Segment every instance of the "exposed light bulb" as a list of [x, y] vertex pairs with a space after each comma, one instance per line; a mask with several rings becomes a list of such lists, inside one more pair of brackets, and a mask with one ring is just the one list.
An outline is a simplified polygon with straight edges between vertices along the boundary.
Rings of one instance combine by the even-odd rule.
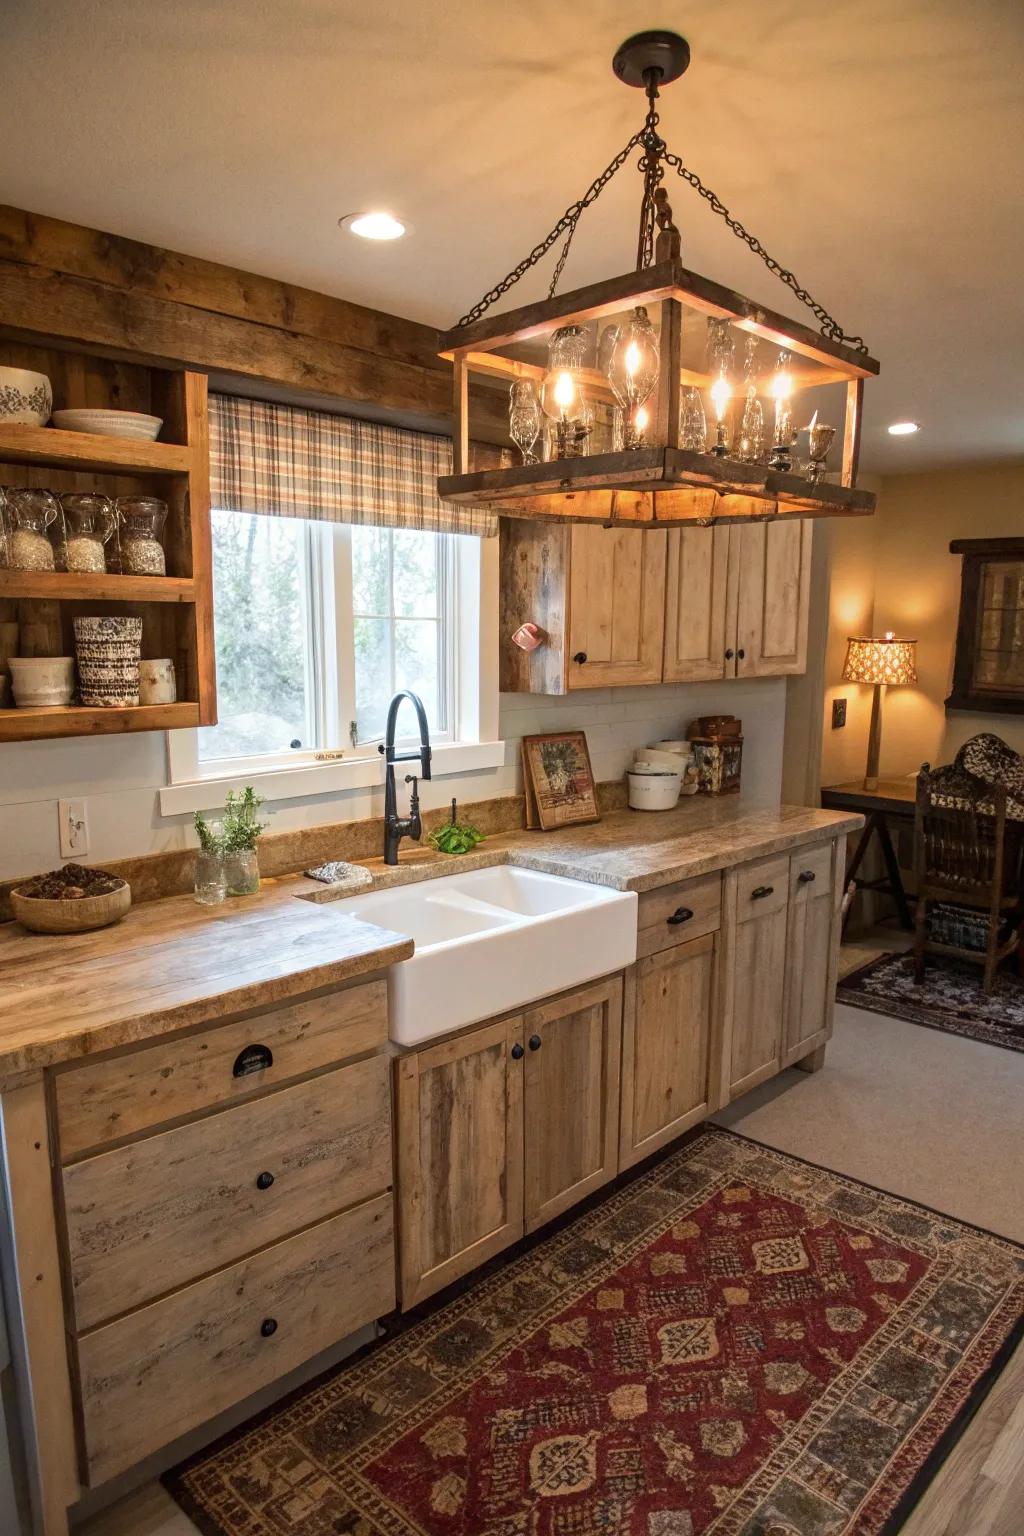
[[718, 422], [723, 420], [726, 408], [731, 397], [731, 388], [724, 375], [718, 375], [711, 387], [710, 394]]
[[639, 369], [641, 360], [640, 354], [640, 350], [635, 341], [631, 341], [627, 347], [624, 360], [624, 364], [627, 374], [631, 377], [635, 376]]
[[782, 369], [774, 373], [770, 382], [770, 391], [774, 399], [778, 402], [788, 401], [792, 393], [792, 376], [786, 371]]
[[562, 371], [557, 376], [554, 389], [554, 401], [563, 413], [573, 405], [576, 393], [575, 384], [571, 374], [566, 371]]
[[637, 432], [642, 433], [646, 429], [649, 424], [649, 414], [645, 406], [640, 406], [636, 411], [634, 418], [634, 424]]

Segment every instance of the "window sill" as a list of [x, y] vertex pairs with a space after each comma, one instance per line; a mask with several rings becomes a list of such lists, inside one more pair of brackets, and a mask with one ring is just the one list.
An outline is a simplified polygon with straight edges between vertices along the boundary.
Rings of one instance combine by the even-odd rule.
[[[345, 758], [341, 760], [217, 777], [209, 776], [164, 787], [159, 792], [160, 814], [168, 816], [223, 808], [226, 791], [250, 785], [267, 800], [275, 802], [382, 786], [384, 781], [383, 764], [380, 756], [375, 750], [371, 756]], [[505, 759], [505, 745], [502, 740], [476, 743], [444, 743], [433, 748], [432, 766], [434, 778], [503, 766]]]

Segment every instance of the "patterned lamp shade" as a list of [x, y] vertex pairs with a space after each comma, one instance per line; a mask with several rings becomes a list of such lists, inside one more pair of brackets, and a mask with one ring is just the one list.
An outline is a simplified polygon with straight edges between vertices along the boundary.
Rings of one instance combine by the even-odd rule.
[[850, 637], [842, 677], [843, 682], [894, 685], [915, 683], [917, 679], [915, 653], [916, 639], [897, 639], [893, 632], [887, 632], [883, 638]]

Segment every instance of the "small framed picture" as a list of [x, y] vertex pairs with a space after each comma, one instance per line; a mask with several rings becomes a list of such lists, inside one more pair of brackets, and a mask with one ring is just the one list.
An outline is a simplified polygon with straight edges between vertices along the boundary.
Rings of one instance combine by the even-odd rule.
[[600, 817], [585, 733], [580, 730], [542, 735], [524, 736], [522, 746], [527, 827], [538, 826], [544, 830], [598, 821]]

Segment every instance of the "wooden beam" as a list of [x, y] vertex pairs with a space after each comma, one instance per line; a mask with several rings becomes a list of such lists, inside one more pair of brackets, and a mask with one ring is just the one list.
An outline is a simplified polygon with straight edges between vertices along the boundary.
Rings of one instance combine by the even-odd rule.
[[681, 355], [683, 320], [683, 307], [677, 300], [667, 299], [661, 305], [661, 326], [659, 348], [659, 377], [657, 393], [657, 413], [655, 433], [657, 441], [671, 448], [679, 448], [681, 444]]
[[100, 283], [124, 293], [144, 295], [385, 356], [444, 373], [437, 359], [437, 332], [431, 327], [277, 280], [0, 204], [0, 258]]
[[849, 381], [847, 388], [841, 479], [842, 486], [855, 487], [858, 472], [862, 409], [863, 409], [863, 379]]

